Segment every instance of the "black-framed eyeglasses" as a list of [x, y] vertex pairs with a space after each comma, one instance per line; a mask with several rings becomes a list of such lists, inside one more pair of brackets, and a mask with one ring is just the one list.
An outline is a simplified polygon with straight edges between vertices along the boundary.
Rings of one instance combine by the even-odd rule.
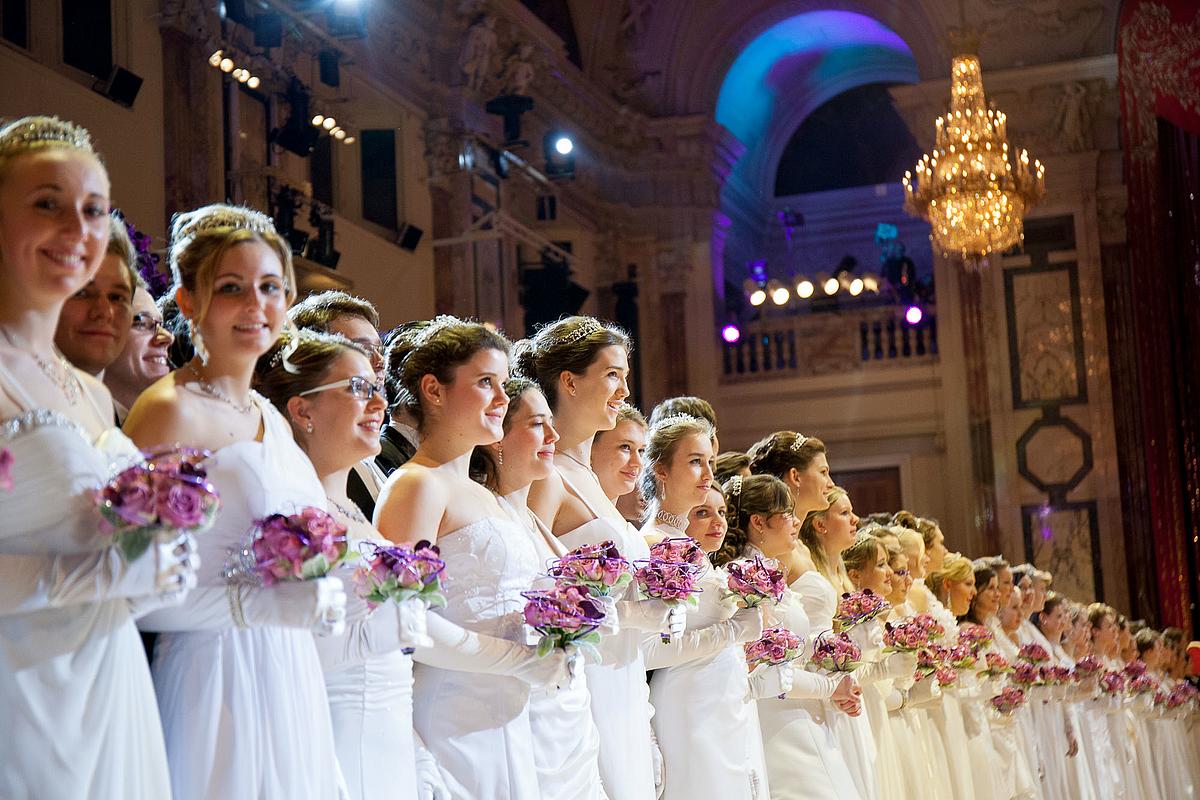
[[131, 329], [137, 331], [153, 335], [157, 333], [160, 329], [165, 333], [169, 333], [161, 321], [148, 314], [142, 313], [133, 315], [131, 323]]
[[385, 386], [381, 383], [377, 383], [365, 377], [357, 375], [301, 392], [298, 396], [302, 397], [329, 390], [346, 387], [355, 399], [368, 402], [376, 396], [385, 397]]
[[909, 570], [905, 569], [898, 569], [893, 571], [894, 575], [901, 577], [905, 577], [909, 575]]

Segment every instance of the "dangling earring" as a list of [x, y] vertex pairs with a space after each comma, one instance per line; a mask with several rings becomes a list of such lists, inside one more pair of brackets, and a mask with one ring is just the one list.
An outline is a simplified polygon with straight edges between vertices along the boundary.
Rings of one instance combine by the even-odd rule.
[[502, 446], [498, 446], [497, 449], [498, 464], [503, 466], [504, 462], [504, 457], [503, 450]]
[[189, 334], [194, 352], [200, 359], [202, 365], [206, 365], [209, 358], [209, 354], [204, 344], [203, 339], [198, 324], [192, 320], [188, 320]]
[[312, 422], [311, 421], [307, 423], [306, 431], [307, 433], [312, 434], [314, 431], [314, 426]]

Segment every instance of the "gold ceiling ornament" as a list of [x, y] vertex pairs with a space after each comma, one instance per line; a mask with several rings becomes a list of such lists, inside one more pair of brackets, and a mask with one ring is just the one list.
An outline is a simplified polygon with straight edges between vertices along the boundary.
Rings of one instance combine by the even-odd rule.
[[944, 255], [958, 255], [976, 265], [991, 252], [1003, 252], [1023, 241], [1023, 216], [1043, 199], [1045, 191], [1044, 166], [1022, 149], [1014, 158], [1007, 137], [1006, 114], [988, 106], [983, 88], [980, 61], [976, 55], [966, 54], [953, 57], [950, 110], [936, 120], [935, 148], [916, 163], [914, 171], [906, 171], [902, 182], [906, 191], [905, 208], [910, 214], [928, 220], [932, 227], [931, 239]]

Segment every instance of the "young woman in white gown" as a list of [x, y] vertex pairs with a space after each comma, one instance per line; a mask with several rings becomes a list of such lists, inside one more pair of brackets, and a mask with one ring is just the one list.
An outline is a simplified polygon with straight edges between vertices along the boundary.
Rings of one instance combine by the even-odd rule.
[[280, 413], [250, 388], [256, 362], [274, 343], [284, 326], [286, 308], [296, 291], [290, 249], [264, 214], [253, 210], [218, 204], [175, 216], [170, 257], [180, 310], [189, 321], [197, 355], [187, 364], [156, 382], [137, 400], [126, 421], [126, 430], [142, 448], [175, 442], [213, 451], [207, 464], [209, 479], [220, 493], [222, 505], [213, 526], [198, 539], [204, 563], [197, 588], [182, 607], [155, 612], [140, 622], [143, 629], [162, 632], [156, 644], [153, 670], [176, 800], [254, 795], [263, 798], [330, 798], [341, 789], [325, 687], [312, 633], [334, 633], [344, 626], [345, 596], [340, 579], [331, 577], [262, 587], [228, 582], [225, 571], [231, 554], [243, 546], [256, 518], [325, 505], [325, 494], [317, 476]]
[[[1070, 749], [1064, 765], [1064, 772], [1067, 784], [1068, 797], [1094, 797], [1097, 793], [1092, 783], [1092, 773], [1085, 744], [1089, 743], [1081, 730], [1081, 714], [1077, 703], [1071, 702], [1059, 695], [1046, 707], [1053, 708], [1068, 732]], [[1050, 645], [1049, 652], [1053, 665], [1073, 670], [1075, 662], [1064, 649], [1063, 640], [1071, 624], [1069, 602], [1063, 595], [1050, 594], [1036, 620], [1039, 629]]]
[[0, 688], [0, 698], [9, 737], [0, 771], [0, 797], [134, 799], [169, 797], [170, 788], [158, 710], [133, 614], [154, 604], [180, 600], [194, 582], [195, 554], [190, 536], [173, 542], [164, 534], [136, 561], [127, 565], [115, 547], [104, 546], [91, 492], [111, 476], [111, 464], [136, 458], [135, 448], [113, 425], [113, 403], [103, 384], [68, 364], [52, 344], [62, 303], [86, 284], [100, 265], [109, 238], [109, 180], [83, 128], [53, 118], [27, 117], [0, 126], [0, 452], [6, 459], [10, 484], [0, 486]]
[[[505, 382], [505, 391], [510, 401], [504, 421], [504, 437], [497, 443], [476, 449], [477, 478], [499, 496], [501, 503], [530, 537], [541, 564], [546, 565], [566, 553], [566, 548], [527, 507], [530, 484], [553, 473], [553, 454], [558, 437], [546, 399], [534, 382], [518, 376]], [[576, 656], [571, 683], [553, 692], [533, 692], [530, 701], [530, 718], [535, 744], [534, 754], [541, 800], [606, 800], [599, 773], [599, 735], [591, 714], [591, 701], [580, 656]]]
[[[681, 800], [709, 794], [743, 800], [763, 800], [770, 796], [757, 714], [742, 644], [762, 636], [764, 609], [740, 609], [727, 594], [727, 575], [722, 567], [711, 566], [700, 575], [698, 605], [689, 611], [687, 632], [667, 644], [653, 638], [647, 641], [647, 667], [653, 670], [650, 695], [655, 709], [654, 726], [664, 762], [663, 799]], [[724, 502], [711, 500], [712, 428], [705, 420], [688, 416], [662, 417], [650, 428], [641, 485], [651, 518], [641, 532], [650, 543], [668, 538], [693, 538], [706, 553], [718, 550], [725, 533], [724, 524], [707, 525], [709, 517], [723, 518]], [[791, 667], [763, 669], [754, 686], [774, 682], [773, 696], [787, 690], [778, 684], [790, 681]], [[694, 530], [689, 521], [694, 511], [704, 519]]]
[[[626, 559], [633, 561], [649, 557], [649, 549], [639, 533], [628, 524], [604, 492], [590, 466], [590, 449], [596, 432], [613, 428], [628, 390], [627, 384], [629, 340], [624, 333], [589, 317], [569, 317], [542, 328], [533, 339], [518, 344], [515, 360], [518, 373], [536, 381], [548, 400], [560, 438], [555, 451], [555, 472], [547, 479], [536, 482], [530, 490], [529, 506], [567, 548], [612, 540]], [[636, 591], [617, 601], [620, 632], [605, 639], [600, 647], [604, 663], [587, 666], [587, 678], [592, 697], [592, 713], [600, 733], [600, 775], [611, 800], [654, 800], [655, 788], [650, 708], [641, 640], [669, 629], [673, 618], [677, 629], [682, 630], [682, 616], [657, 599], [636, 600]]]
[[[800, 529], [799, 538], [809, 549], [816, 568], [804, 574], [798, 582], [802, 597], [814, 634], [818, 636], [832, 630], [834, 617], [841, 594], [854, 589], [847, 576], [841, 553], [856, 542], [859, 518], [855, 515], [849, 498], [844, 489], [836, 488], [826, 496], [829, 506], [824, 510], [812, 511], [806, 517]], [[854, 717], [834, 715], [831, 720], [863, 800], [873, 800], [878, 797], [879, 778], [876, 746], [870, 723], [865, 715]]]
[[[877, 751], [878, 796], [883, 800], [905, 800], [905, 759], [889, 718], [888, 705], [899, 706], [898, 694], [893, 700], [896, 681], [910, 678], [916, 669], [916, 656], [909, 653], [883, 654], [883, 616], [851, 628], [850, 636], [862, 649], [863, 664], [856, 672], [856, 678], [862, 687], [866, 715], [871, 727]], [[853, 545], [841, 554], [849, 577], [856, 590], [868, 589], [881, 598], [891, 596], [894, 577], [884, 542], [870, 531], [859, 531]]]
[[[397, 376], [401, 403], [419, 422], [421, 438], [415, 457], [391, 475], [376, 504], [375, 526], [388, 539], [404, 543], [435, 538], [446, 566], [448, 604], [437, 613], [471, 632], [524, 644], [523, 596], [544, 566], [529, 536], [493, 494], [470, 477], [470, 461], [475, 447], [500, 441], [508, 402], [502, 383], [508, 378], [508, 342], [499, 334], [477, 323], [442, 316], [408, 329], [389, 349], [389, 373]], [[419, 655], [415, 673], [414, 728], [440, 764], [452, 798], [492, 798], [513, 800], [538, 796], [538, 777], [534, 756], [535, 742], [529, 716], [531, 685], [541, 685], [547, 670], [553, 683], [567, 684], [566, 658], [560, 651], [549, 654], [539, 665], [520, 664], [507, 674], [476, 675], [453, 663], [428, 661]]]
[[646, 445], [648, 422], [639, 410], [627, 404], [621, 405], [615, 427], [610, 431], [598, 431], [594, 437], [591, 455], [590, 466], [595, 473], [605, 495], [628, 521], [640, 526], [644, 522], [645, 504], [640, 492], [636, 491]]
[[[318, 638], [338, 758], [352, 800], [416, 800], [418, 786], [412, 724], [412, 658], [404, 650], [426, 642], [420, 633], [424, 628], [425, 608], [421, 600], [382, 604], [368, 614], [357, 594], [349, 604], [353, 610], [343, 635]], [[352, 548], [368, 557], [375, 546], [388, 544], [346, 495], [347, 475], [354, 464], [379, 452], [379, 431], [385, 416], [385, 398], [367, 354], [347, 340], [303, 330], [288, 362], [299, 371], [291, 372], [274, 355], [291, 342], [282, 340], [260, 364], [258, 387], [290, 423], [297, 442], [310, 459], [326, 491], [329, 513], [347, 528]], [[360, 559], [337, 571], [350, 584]]]
[[[1101, 694], [1085, 708], [1085, 721], [1092, 727], [1094, 741], [1101, 742], [1101, 763], [1108, 765], [1108, 779], [1099, 781], [1101, 796], [1104, 800], [1132, 800], [1136, 797], [1137, 775], [1134, 766], [1134, 752], [1127, 730], [1125, 709], [1121, 706], [1117, 706]], [[1091, 654], [1099, 660], [1105, 670], [1119, 669], [1117, 613], [1111, 606], [1096, 601], [1086, 608], [1088, 622], [1091, 629]]]

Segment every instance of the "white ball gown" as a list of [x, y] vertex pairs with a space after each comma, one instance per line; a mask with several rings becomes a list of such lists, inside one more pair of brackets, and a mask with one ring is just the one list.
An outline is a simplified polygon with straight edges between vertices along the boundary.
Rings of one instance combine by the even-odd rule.
[[[416, 664], [413, 719], [415, 729], [439, 763], [453, 799], [522, 800], [539, 796], [533, 737], [529, 714], [530, 686], [518, 678], [457, 671], [420, 663]], [[524, 642], [526, 636], [522, 613], [526, 601], [520, 593], [529, 589], [542, 565], [526, 531], [508, 516], [483, 518], [438, 537], [437, 543], [446, 566], [446, 607], [433, 612], [468, 630], [515, 642]]]
[[[316, 638], [327, 690], [337, 756], [351, 800], [414, 800], [418, 797], [412, 717], [413, 683], [413, 659], [402, 650], [415, 643], [406, 640], [402, 616], [414, 612], [391, 601], [381, 604], [366, 617], [348, 621], [344, 635]], [[387, 543], [369, 523], [346, 514], [331, 503], [329, 508], [337, 520], [346, 526], [355, 550], [369, 556], [372, 543]], [[354, 584], [350, 567], [337, 570], [348, 588]]]
[[758, 700], [758, 711], [772, 800], [825, 800], [832, 797], [841, 800], [863, 800], [831, 722], [832, 715], [846, 715], [826, 702], [832, 695], [841, 679], [805, 670], [804, 666], [812, 653], [813, 631], [800, 594], [801, 587], [799, 578], [791, 584], [782, 601], [771, 610], [781, 625], [804, 640], [804, 651], [796, 663], [793, 688], [784, 699], [766, 698]]
[[[600, 736], [592, 716], [591, 701], [586, 674], [579, 677], [576, 684], [562, 687], [555, 691], [535, 691], [531, 693], [529, 711], [534, 743], [534, 760], [537, 772], [541, 800], [607, 800], [599, 773]], [[514, 515], [514, 519], [526, 530], [536, 551], [539, 563], [544, 566], [567, 552], [559, 540], [528, 510], [518, 510], [501, 497], [500, 503]]]
[[[277, 410], [261, 396], [253, 394], [263, 420], [263, 440], [237, 442], [217, 450], [207, 464], [209, 480], [219, 490], [222, 505], [212, 528], [197, 537], [202, 563], [198, 586], [184, 605], [152, 613], [142, 622], [143, 629], [161, 631], [155, 650], [153, 674], [161, 711], [175, 800], [223, 800], [234, 797], [329, 800], [345, 790], [338, 767], [323, 674], [310, 628], [271, 625], [237, 628], [230, 612], [230, 593], [223, 573], [229, 552], [244, 545], [254, 520], [273, 513], [291, 513], [307, 506], [325, 508], [325, 493], [309, 460], [294, 442], [290, 428]], [[243, 607], [266, 609], [260, 619], [282, 619], [289, 609], [281, 607], [273, 586], [245, 589]]]
[[[841, 745], [842, 754], [849, 766], [860, 796], [865, 800], [875, 800], [878, 796], [877, 751], [870, 723], [865, 713], [855, 717], [841, 713], [830, 703], [826, 703], [827, 719]], [[832, 620], [837, 609], [839, 594], [829, 580], [817, 570], [810, 570], [799, 577], [793, 584], [801, 598], [815, 637], [832, 630]]]
[[[24, 407], [21, 415], [0, 421], [0, 448], [12, 456], [13, 487], [0, 490], [0, 640], [0, 702], [8, 741], [0, 761], [0, 796], [8, 800], [79, 800], [153, 800], [170, 797], [166, 757], [153, 688], [128, 598], [119, 595], [126, 566], [114, 548], [102, 546], [91, 491], [111, 477], [110, 460], [134, 457], [137, 448], [117, 429], [109, 429], [95, 441], [74, 421], [36, 406], [19, 384], [0, 366], [0, 385]], [[83, 392], [99, 419], [109, 421], [85, 388]]]
[[[600, 648], [603, 662], [586, 667], [593, 717], [600, 735], [600, 772], [605, 790], [612, 800], [655, 800], [651, 731], [651, 708], [643, 655], [640, 646], [645, 634], [622, 623], [620, 631], [616, 635], [605, 637]], [[642, 536], [623, 519], [600, 516], [564, 475], [563, 483], [595, 517], [558, 539], [567, 549], [612, 540], [623, 557], [631, 562], [649, 557], [649, 549]], [[632, 602], [636, 592], [630, 587], [626, 597]]]
[[[766, 800], [770, 797], [756, 702], [750, 697], [747, 665], [743, 645], [719, 634], [716, 653], [699, 639], [701, 633], [730, 619], [737, 606], [725, 598], [727, 575], [722, 568], [710, 568], [700, 577], [699, 607], [688, 611], [686, 632], [670, 666], [656, 667], [653, 641], [649, 658], [654, 669], [650, 683], [650, 698], [655, 710], [653, 722], [665, 766], [662, 800], [690, 800], [701, 797], [718, 797], [729, 800]], [[685, 644], [693, 639], [698, 640], [691, 647]], [[709, 632], [724, 634], [720, 629]]]

